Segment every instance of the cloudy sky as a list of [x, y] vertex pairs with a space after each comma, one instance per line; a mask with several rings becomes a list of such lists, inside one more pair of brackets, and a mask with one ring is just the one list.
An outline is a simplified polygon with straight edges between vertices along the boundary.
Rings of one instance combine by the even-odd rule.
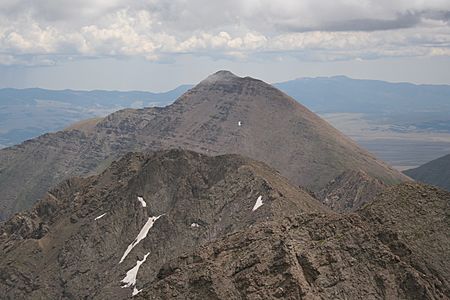
[[0, 87], [30, 87], [92, 89], [135, 89], [159, 91], [172, 88], [181, 83], [194, 83], [218, 69], [229, 69], [240, 75], [249, 75], [273, 82], [308, 76], [325, 76], [342, 74], [358, 78], [370, 78], [421, 83], [450, 83], [450, 0], [201, 0], [0, 0]]

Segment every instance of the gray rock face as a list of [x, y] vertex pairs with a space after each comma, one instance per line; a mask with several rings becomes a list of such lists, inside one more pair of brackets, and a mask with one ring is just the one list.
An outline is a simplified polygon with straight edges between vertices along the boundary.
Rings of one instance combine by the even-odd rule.
[[93, 174], [105, 169], [111, 161], [131, 151], [157, 150], [171, 148], [182, 148], [208, 154], [240, 154], [264, 162], [278, 170], [294, 184], [304, 186], [316, 192], [324, 188], [327, 183], [346, 170], [360, 170], [388, 184], [404, 181], [407, 177], [386, 166], [310, 111], [285, 94], [260, 80], [238, 77], [229, 72], [222, 71], [212, 75], [184, 94], [172, 105], [162, 108], [128, 109], [111, 114], [88, 129], [82, 127], [45, 135], [10, 148], [0, 150], [0, 215], [5, 218], [12, 213], [29, 207], [45, 194], [48, 189], [62, 181], [73, 176]]
[[366, 174], [364, 171], [345, 171], [327, 184], [325, 188], [320, 191], [316, 194], [317, 198], [326, 206], [335, 211], [344, 212], [354, 211], [361, 207], [365, 204], [370, 202], [382, 191], [387, 187], [383, 182]]
[[[187, 151], [172, 150], [148, 154], [129, 154], [98, 176], [68, 180], [50, 192], [29, 212], [15, 215], [0, 227], [0, 287], [6, 299], [106, 299], [122, 299], [130, 297], [135, 287], [140, 289], [144, 283], [155, 280], [164, 271], [160, 269], [170, 260], [187, 254], [200, 245], [238, 231], [251, 227], [260, 222], [280, 219], [299, 212], [325, 212], [326, 208], [301, 190], [290, 186], [286, 180], [264, 164], [234, 155], [211, 157]], [[128, 272], [146, 257], [136, 276], [136, 286], [121, 288]], [[256, 206], [259, 197], [262, 205]]]

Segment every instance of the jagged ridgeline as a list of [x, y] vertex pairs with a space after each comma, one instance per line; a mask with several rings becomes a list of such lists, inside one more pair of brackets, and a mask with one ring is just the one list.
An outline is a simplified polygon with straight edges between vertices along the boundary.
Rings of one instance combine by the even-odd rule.
[[408, 180], [405, 176], [378, 160], [296, 101], [272, 86], [256, 79], [238, 77], [227, 71], [219, 71], [204, 80], [183, 95], [172, 105], [162, 108], [128, 109], [117, 112], [93, 123], [79, 124], [64, 131], [44, 135], [16, 146], [0, 150], [0, 217], [6, 218], [15, 212], [31, 207], [51, 187], [72, 176], [95, 174], [104, 169], [114, 160], [131, 151], [142, 151], [172, 148], [182, 148], [212, 155], [236, 153], [264, 162], [276, 169], [292, 183], [305, 187], [315, 192], [323, 190], [329, 182], [344, 172], [360, 171], [386, 184], [390, 184]]
[[433, 187], [408, 183], [388, 188], [369, 204], [351, 214], [339, 214], [331, 211], [303, 190], [295, 186], [266, 164], [236, 155], [209, 156], [184, 150], [167, 150], [150, 153], [130, 153], [98, 175], [84, 178], [75, 177], [64, 182], [48, 192], [30, 211], [17, 214], [0, 226], [0, 287], [2, 299], [141, 299], [432, 299], [448, 299], [450, 295], [449, 226], [450, 194]]
[[305, 192], [289, 185], [287, 180], [264, 164], [235, 155], [211, 157], [192, 152], [176, 150], [145, 154], [135, 153], [127, 155], [98, 176], [70, 179], [49, 192], [31, 211], [15, 215], [0, 228], [0, 288], [8, 299], [93, 299], [124, 299], [141, 289], [145, 283], [155, 280], [164, 264], [174, 258], [185, 255], [202, 244], [252, 226], [262, 221], [277, 220], [295, 213], [328, 211]]

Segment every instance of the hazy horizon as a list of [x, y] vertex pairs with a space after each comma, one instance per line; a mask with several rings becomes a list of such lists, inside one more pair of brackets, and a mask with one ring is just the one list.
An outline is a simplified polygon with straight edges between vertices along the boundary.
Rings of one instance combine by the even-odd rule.
[[258, 79], [260, 79], [271, 84], [283, 83], [289, 81], [307, 79], [332, 78], [335, 77], [345, 77], [356, 80], [366, 80], [381, 81], [395, 84], [398, 83], [404, 83], [418, 85], [442, 85], [449, 86], [450, 82], [437, 82], [406, 80], [396, 79], [390, 80], [379, 77], [359, 77], [351, 76], [339, 73], [324, 75], [317, 74], [312, 76], [301, 76], [287, 77], [283, 79], [273, 81], [269, 81], [257, 76], [251, 76], [247, 74], [237, 73], [229, 69], [218, 69], [206, 74], [195, 82], [185, 82], [179, 81], [179, 83], [172, 85], [169, 83], [165, 89], [138, 89], [116, 88], [112, 86], [103, 88], [73, 88], [68, 85], [57, 87], [50, 84], [48, 88], [44, 82], [39, 85], [27, 85], [23, 84], [13, 85], [7, 85], [0, 83], [0, 89], [5, 89], [9, 88], [16, 89], [34, 89], [32, 88], [51, 90], [57, 91], [64, 90], [91, 91], [99, 91], [103, 90], [106, 91], [129, 92], [138, 91], [160, 93], [169, 92], [183, 86], [191, 86], [195, 85], [208, 76], [220, 70], [227, 70], [241, 77], [249, 76]]
[[245, 1], [171, 1], [77, 0], [47, 1], [7, 0], [0, 3], [0, 87], [63, 89], [92, 90], [90, 89], [165, 91], [182, 84], [193, 84], [220, 69], [230, 70], [238, 75], [255, 77], [271, 83], [284, 81], [299, 77], [309, 77], [341, 75], [357, 78], [424, 84], [450, 84], [450, 22], [450, 2], [438, 0], [422, 1], [368, 1], [360, 2], [316, 0], [294, 1], [290, 0], [274, 1], [265, 0]]

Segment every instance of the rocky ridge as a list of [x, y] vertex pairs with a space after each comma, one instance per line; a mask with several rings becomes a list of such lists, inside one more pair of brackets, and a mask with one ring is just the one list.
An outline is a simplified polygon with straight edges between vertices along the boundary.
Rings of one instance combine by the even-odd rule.
[[125, 299], [138, 291], [144, 283], [156, 279], [163, 264], [172, 259], [189, 252], [201, 244], [252, 226], [256, 223], [279, 219], [297, 212], [323, 212], [327, 210], [305, 192], [289, 185], [287, 181], [264, 164], [234, 155], [210, 157], [189, 151], [169, 150], [149, 154], [131, 153], [97, 176], [70, 179], [49, 192], [31, 211], [15, 215], [0, 227], [0, 286], [5, 299], [112, 299]]
[[98, 175], [85, 178], [71, 178], [51, 191], [28, 212], [17, 214], [0, 226], [0, 286], [5, 299], [129, 299], [329, 299], [450, 299], [450, 267], [447, 254], [450, 250], [450, 206], [450, 193], [423, 184], [407, 183], [387, 188], [370, 203], [352, 213], [340, 214], [331, 211], [304, 191], [292, 185], [276, 171], [265, 164], [236, 155], [210, 156], [183, 150], [169, 150], [149, 153], [130, 153]]

